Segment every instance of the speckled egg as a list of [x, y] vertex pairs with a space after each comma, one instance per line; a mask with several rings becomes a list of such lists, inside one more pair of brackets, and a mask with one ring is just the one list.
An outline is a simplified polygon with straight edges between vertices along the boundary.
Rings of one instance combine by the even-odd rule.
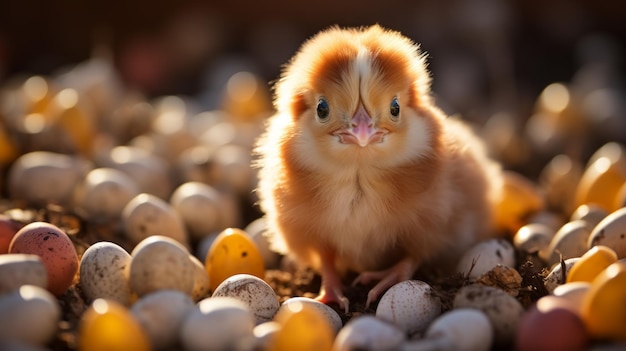
[[626, 207], [624, 207], [611, 213], [598, 223], [591, 233], [588, 239], [588, 247], [592, 247], [596, 245], [603, 245], [608, 247], [615, 251], [619, 259], [626, 257]]
[[264, 279], [265, 273], [265, 269], [263, 260], [255, 245], [246, 233], [239, 229], [229, 228], [219, 234], [215, 239], [210, 249], [205, 261], [205, 266], [209, 275], [211, 289], [215, 290], [219, 284], [229, 277], [236, 274], [250, 274]]
[[150, 351], [150, 342], [146, 333], [142, 327], [130, 311], [123, 306], [113, 301], [109, 301], [104, 299], [97, 299], [91, 305], [83, 314], [79, 323], [78, 336], [78, 349], [86, 351], [108, 351], [119, 350]]
[[234, 298], [224, 297], [217, 297], [213, 298], [207, 298], [199, 302], [196, 308], [189, 312], [184, 320], [180, 330], [180, 337], [181, 343], [185, 350], [192, 351], [250, 349], [255, 342], [253, 332], [255, 318], [244, 303]]
[[12, 240], [9, 250], [10, 253], [18, 253], [38, 255], [41, 259], [46, 268], [48, 279], [48, 285], [47, 289], [55, 295], [60, 296], [70, 287], [77, 272], [79, 264], [77, 254], [71, 240], [66, 233], [57, 227], [49, 223], [43, 222], [34, 222], [25, 226], [19, 230]]
[[57, 331], [58, 325], [61, 318], [61, 309], [56, 298], [44, 289], [36, 286], [25, 285], [10, 293], [0, 295], [0, 340], [5, 341], [20, 341], [36, 345], [45, 345], [52, 340]]
[[431, 287], [427, 283], [416, 280], [409, 280], [398, 283], [387, 290], [381, 298], [376, 309], [376, 317], [390, 322], [401, 328], [409, 334], [424, 331], [431, 321], [441, 314], [442, 307], [439, 298], [434, 295]]
[[481, 242], [475, 245], [465, 252], [457, 264], [457, 272], [464, 274], [471, 278], [476, 278], [486, 273], [498, 265], [514, 267], [515, 263], [515, 254], [513, 246], [508, 241], [501, 239], [493, 239], [487, 241]]
[[199, 301], [203, 299], [209, 295], [210, 289], [210, 281], [204, 265], [203, 263], [194, 256], [190, 254], [189, 259], [194, 267], [194, 286], [192, 291], [191, 296], [194, 301]]
[[155, 196], [150, 194], [143, 193], [136, 196], [126, 204], [122, 213], [122, 219], [127, 237], [133, 242], [137, 243], [150, 236], [157, 235], [167, 236], [187, 246], [188, 239], [185, 227], [178, 213], [166, 202]]
[[132, 257], [130, 265], [130, 282], [131, 290], [141, 296], [162, 289], [174, 289], [190, 295], [193, 291], [195, 280], [195, 276], [194, 265], [189, 258], [189, 254], [185, 247], [171, 238], [162, 236], [152, 236], [145, 239], [134, 248], [131, 254]]
[[333, 349], [339, 351], [366, 350], [398, 350], [406, 338], [404, 331], [393, 324], [370, 315], [363, 315], [351, 319], [346, 325], [338, 334], [334, 342]]
[[273, 289], [264, 281], [260, 278], [249, 274], [236, 274], [223, 281], [213, 292], [213, 297], [230, 297], [235, 298], [247, 304], [249, 309], [253, 314], [255, 318], [256, 324], [258, 324], [269, 321], [272, 319], [280, 307], [277, 296]]
[[84, 253], [81, 259], [80, 266], [80, 284], [83, 293], [89, 303], [99, 298], [102, 298], [115, 301], [129, 307], [133, 299], [129, 281], [129, 272], [131, 260], [130, 254], [120, 246], [111, 242], [97, 242], [89, 247]]
[[161, 290], [146, 295], [132, 305], [131, 312], [145, 331], [151, 342], [153, 349], [160, 350], [167, 350], [171, 349], [177, 345], [179, 340], [179, 332], [183, 321], [189, 312], [195, 308], [194, 302], [188, 295], [176, 290]]
[[518, 324], [524, 310], [521, 304], [513, 297], [501, 289], [483, 285], [475, 284], [462, 287], [455, 296], [453, 304], [453, 308], [472, 308], [481, 310], [489, 319], [494, 329], [494, 341], [496, 345], [506, 345], [513, 341]]
[[40, 257], [36, 255], [24, 254], [4, 254], [0, 256], [0, 294], [12, 291], [18, 289], [23, 285], [31, 285], [40, 287], [45, 289], [48, 285], [48, 281], [46, 269]]

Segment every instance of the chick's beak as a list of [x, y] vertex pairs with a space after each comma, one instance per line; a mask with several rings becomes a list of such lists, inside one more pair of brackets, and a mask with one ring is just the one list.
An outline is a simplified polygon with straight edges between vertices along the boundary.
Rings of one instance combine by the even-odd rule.
[[372, 143], [377, 143], [382, 142], [386, 131], [380, 129], [374, 126], [374, 121], [365, 109], [362, 103], [360, 104], [357, 110], [351, 119], [349, 127], [335, 131], [333, 134], [339, 137], [341, 143], [350, 144], [356, 144], [362, 147], [364, 147]]

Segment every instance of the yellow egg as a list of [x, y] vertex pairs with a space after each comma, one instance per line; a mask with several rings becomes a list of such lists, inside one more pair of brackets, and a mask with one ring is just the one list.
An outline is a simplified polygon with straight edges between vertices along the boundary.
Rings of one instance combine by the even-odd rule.
[[581, 281], [592, 282], [600, 272], [613, 263], [617, 261], [617, 254], [610, 248], [605, 246], [599, 245], [593, 247], [580, 257], [582, 258], [574, 264], [568, 274], [566, 282], [568, 283], [572, 282]]
[[616, 210], [616, 198], [620, 189], [626, 181], [626, 148], [616, 143], [609, 143], [598, 150], [591, 158], [581, 178], [576, 191], [575, 197], [577, 206], [588, 203], [596, 204], [610, 212]]
[[594, 338], [626, 341], [626, 263], [622, 262], [617, 262], [612, 264], [604, 270], [593, 280], [591, 288], [583, 300], [582, 307], [582, 316], [588, 331]]
[[64, 133], [68, 140], [76, 150], [86, 155], [90, 154], [93, 141], [95, 134], [95, 126], [91, 116], [83, 106], [84, 102], [80, 100], [78, 92], [73, 89], [68, 88], [60, 91], [55, 97], [47, 113], [52, 118], [54, 126], [58, 127], [60, 132]]
[[16, 158], [17, 158], [19, 154], [17, 148], [11, 139], [9, 134], [0, 122], [0, 166], [4, 166], [12, 162]]
[[118, 303], [112, 301], [101, 299], [97, 299], [82, 316], [79, 327], [78, 344], [78, 349], [84, 351], [116, 351], [120, 350], [148, 351], [151, 349], [148, 337], [138, 322], [133, 316], [130, 311]]
[[205, 266], [209, 276], [211, 290], [215, 290], [216, 287], [227, 278], [236, 274], [250, 274], [263, 279], [265, 275], [265, 269], [262, 257], [254, 243], [245, 232], [239, 229], [229, 228], [221, 232], [215, 239], [206, 257]]
[[320, 311], [313, 307], [303, 303], [296, 302], [285, 306], [276, 316], [274, 320], [280, 324], [280, 328], [272, 338], [269, 344], [268, 351], [275, 351], [300, 350], [307, 351], [328, 351], [332, 349], [334, 333], [326, 318], [322, 315]]
[[521, 175], [507, 170], [504, 175], [503, 191], [496, 207], [495, 219], [494, 219], [496, 227], [501, 230], [507, 230], [514, 233], [525, 224], [524, 218], [540, 210], [544, 207], [544, 200], [541, 194], [535, 185], [529, 180]]

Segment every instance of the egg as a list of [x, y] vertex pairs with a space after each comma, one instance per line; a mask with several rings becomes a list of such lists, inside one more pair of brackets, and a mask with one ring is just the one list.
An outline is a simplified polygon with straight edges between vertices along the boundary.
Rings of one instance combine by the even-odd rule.
[[233, 144], [229, 144], [218, 147], [213, 155], [214, 166], [210, 175], [209, 182], [217, 187], [228, 189], [237, 194], [244, 196], [249, 195], [255, 186], [256, 176], [255, 170], [250, 166], [252, 158], [249, 148]]
[[490, 321], [484, 313], [477, 309], [461, 308], [448, 311], [433, 321], [426, 331], [422, 340], [410, 342], [406, 348], [420, 350], [420, 349], [453, 350], [481, 351], [486, 351], [490, 350], [493, 342], [493, 328]]
[[207, 184], [199, 182], [188, 182], [179, 186], [173, 193], [170, 199], [171, 206], [178, 212], [189, 231], [191, 238], [195, 240], [199, 240], [213, 232], [223, 229], [222, 224], [223, 220], [222, 217], [221, 194], [215, 189]]
[[515, 233], [523, 224], [523, 218], [539, 211], [544, 207], [544, 200], [541, 194], [535, 185], [530, 180], [515, 172], [508, 171], [504, 173], [504, 180], [502, 194], [496, 207], [497, 210], [494, 217], [494, 222], [497, 228]]
[[43, 346], [50, 342], [56, 334], [59, 323], [61, 319], [61, 309], [56, 298], [44, 289], [36, 286], [28, 285], [24, 285], [19, 288], [9, 293], [0, 295], [0, 336], [0, 340], [13, 341], [19, 341], [31, 344]]
[[492, 239], [477, 244], [472, 247], [463, 254], [457, 265], [457, 272], [462, 273], [470, 278], [474, 279], [486, 273], [499, 264], [511, 267], [515, 266], [515, 254], [513, 246], [507, 241], [502, 239]]
[[588, 249], [587, 242], [590, 232], [587, 223], [583, 220], [575, 220], [567, 223], [560, 228], [552, 239], [550, 244], [547, 250], [540, 252], [540, 257], [545, 260], [548, 264], [550, 266], [560, 261], [561, 256], [565, 259], [582, 256]]
[[122, 214], [122, 219], [127, 237], [135, 244], [150, 236], [157, 235], [167, 236], [187, 246], [188, 238], [187, 233], [181, 218], [177, 212], [165, 201], [151, 194], [141, 193], [129, 201], [124, 208]]
[[130, 311], [145, 331], [153, 349], [164, 350], [168, 350], [174, 348], [179, 343], [179, 334], [182, 324], [188, 313], [192, 311], [195, 307], [194, 303], [188, 295], [176, 290], [161, 290], [146, 295], [134, 303]]
[[99, 298], [103, 298], [111, 301], [115, 301], [129, 307], [133, 300], [133, 296], [130, 287], [130, 279], [129, 275], [130, 271], [131, 257], [127, 251], [117, 244], [110, 242], [97, 242], [89, 247], [83, 254], [80, 263], [80, 286], [88, 304]]
[[77, 254], [71, 240], [66, 233], [54, 225], [46, 222], [34, 222], [25, 226], [17, 232], [11, 242], [9, 250], [10, 253], [18, 253], [39, 255], [46, 269], [48, 280], [48, 284], [47, 289], [55, 295], [60, 296], [70, 287], [77, 272], [79, 264]]
[[19, 288], [23, 285], [30, 285], [37, 286], [44, 289], [48, 286], [48, 279], [46, 269], [40, 257], [36, 255], [24, 254], [2, 254], [0, 257], [0, 294], [10, 292]]
[[464, 308], [472, 308], [480, 310], [488, 317], [494, 329], [494, 341], [495, 345], [507, 345], [513, 341], [518, 324], [524, 310], [521, 304], [513, 297], [502, 290], [492, 287], [477, 284], [473, 284], [462, 287], [455, 295], [453, 305], [453, 309]]
[[578, 282], [572, 282], [557, 286], [552, 293], [555, 296], [563, 299], [568, 301], [572, 306], [576, 306], [575, 309], [579, 314], [580, 307], [585, 296], [589, 290], [591, 286], [591, 282], [584, 282], [580, 281]]
[[213, 292], [213, 297], [233, 297], [247, 304], [249, 309], [253, 314], [255, 318], [256, 324], [258, 324], [269, 321], [272, 319], [280, 307], [277, 296], [273, 289], [264, 281], [260, 278], [249, 274], [236, 274], [224, 280]]
[[362, 315], [351, 319], [339, 332], [333, 344], [333, 349], [337, 351], [370, 350], [395, 350], [400, 349], [400, 347], [406, 339], [404, 331], [391, 323], [382, 320], [371, 315]]
[[78, 328], [78, 349], [82, 351], [120, 351], [124, 350], [147, 351], [151, 350], [149, 339], [145, 331], [130, 311], [123, 306], [113, 301], [109, 301], [104, 299], [96, 299], [83, 314], [80, 320]]
[[166, 161], [159, 157], [147, 151], [135, 146], [116, 146], [107, 153], [100, 156], [97, 161], [102, 167], [113, 168], [124, 172], [130, 176], [135, 182], [139, 188], [140, 192], [154, 195], [162, 199], [168, 198], [170, 194], [172, 187], [168, 172], [168, 165]]
[[583, 166], [577, 161], [564, 154], [561, 154], [554, 157], [542, 170], [539, 176], [539, 183], [545, 194], [546, 201], [550, 208], [560, 209], [565, 213], [571, 213], [574, 205], [574, 196], [576, 188], [582, 174], [582, 170]]
[[281, 326], [270, 342], [269, 350], [278, 351], [296, 350], [309, 351], [331, 351], [334, 339], [334, 333], [331, 326], [321, 312], [308, 304], [295, 302], [288, 305], [277, 314], [275, 319]]
[[623, 316], [626, 316], [626, 303], [623, 302], [626, 295], [626, 263], [622, 262], [617, 262], [610, 265], [604, 270], [592, 281], [592, 285], [583, 299], [581, 310], [581, 314], [586, 327], [593, 338], [600, 339], [626, 341], [626, 321]]
[[[570, 258], [571, 259], [564, 260], [562, 264], [556, 264], [549, 273], [544, 280], [544, 285], [547, 291], [551, 293], [555, 290], [556, 287], [562, 284], [566, 284], [566, 278], [569, 272], [575, 263], [580, 260], [580, 257]], [[565, 272], [563, 271], [565, 268]]]
[[522, 226], [515, 234], [513, 240], [514, 246], [518, 249], [528, 253], [536, 253], [545, 250], [549, 247], [551, 240], [554, 235], [554, 231], [546, 225], [538, 223], [532, 223]]
[[194, 267], [194, 284], [191, 296], [194, 301], [199, 301], [208, 296], [210, 291], [210, 281], [208, 275], [202, 262], [192, 255], [190, 253], [189, 258]]
[[224, 297], [211, 297], [200, 301], [197, 306], [188, 313], [184, 320], [180, 330], [180, 341], [184, 349], [189, 351], [249, 349], [254, 343], [253, 329], [255, 325], [255, 319], [253, 315], [244, 303], [234, 298]]
[[250, 274], [264, 279], [265, 273], [265, 269], [263, 260], [255, 245], [246, 233], [239, 229], [229, 228], [221, 232], [215, 239], [207, 255], [205, 262], [205, 266], [209, 275], [211, 290], [213, 290], [226, 279], [231, 276], [237, 274]]
[[287, 308], [289, 304], [298, 303], [305, 304], [317, 309], [327, 320], [328, 324], [331, 325], [334, 332], [336, 334], [339, 332], [343, 325], [341, 318], [337, 312], [332, 308], [327, 305], [316, 300], [311, 298], [305, 297], [291, 297], [283, 302], [280, 307], [279, 310]]
[[609, 143], [599, 149], [590, 159], [581, 178], [575, 193], [576, 205], [580, 205], [590, 203], [596, 204], [608, 211], [614, 211], [618, 208], [614, 207], [616, 197], [619, 190], [626, 180], [626, 150], [623, 146], [616, 143]]
[[32, 204], [43, 205], [50, 203], [65, 205], [71, 205], [75, 187], [92, 168], [92, 164], [83, 158], [45, 151], [35, 151], [20, 156], [11, 166], [8, 177], [8, 188], [11, 199], [25, 201]]
[[525, 312], [521, 319], [517, 330], [516, 343], [518, 351], [556, 351], [560, 350], [567, 351], [586, 350], [589, 342], [589, 337], [584, 325], [578, 315], [573, 311], [569, 305], [569, 301], [553, 296], [546, 296], [537, 301], [537, 303]]
[[583, 220], [587, 222], [590, 231], [603, 219], [610, 213], [601, 207], [597, 205], [593, 204], [584, 204], [579, 206], [578, 206], [571, 216], [571, 221], [579, 220]]
[[571, 268], [568, 273], [566, 283], [580, 281], [592, 282], [598, 274], [611, 264], [617, 261], [617, 255], [613, 250], [605, 246], [594, 246], [584, 254], [580, 258]]
[[189, 258], [189, 254], [185, 247], [171, 238], [162, 236], [150, 236], [142, 241], [135, 247], [131, 253], [132, 258], [130, 265], [130, 289], [140, 296], [162, 289], [174, 289], [190, 295], [193, 291], [195, 280], [195, 276], [194, 265]]
[[253, 330], [253, 333], [256, 340], [255, 341], [256, 348], [260, 350], [269, 350], [270, 345], [276, 333], [280, 330], [281, 326], [278, 322], [273, 321], [269, 321], [256, 325]]
[[376, 311], [376, 317], [390, 322], [401, 328], [407, 333], [411, 334], [424, 331], [431, 321], [441, 314], [442, 307], [440, 299], [434, 295], [431, 287], [427, 283], [417, 280], [408, 280], [396, 284], [390, 288], [384, 293], [379, 302]]
[[86, 214], [91, 221], [100, 223], [113, 220], [118, 220], [126, 204], [134, 197], [139, 194], [139, 189], [135, 182], [131, 177], [119, 170], [111, 168], [98, 168], [89, 172], [85, 178], [82, 184], [76, 192], [77, 204]]
[[248, 233], [258, 249], [263, 259], [265, 267], [268, 269], [275, 269], [279, 267], [281, 255], [274, 250], [267, 235], [266, 236], [267, 226], [266, 219], [262, 217], [251, 222], [244, 228], [244, 232]]
[[9, 246], [12, 239], [22, 226], [21, 224], [13, 220], [9, 217], [0, 213], [0, 254], [5, 254], [9, 252]]
[[624, 207], [611, 213], [599, 222], [594, 228], [589, 236], [587, 245], [590, 247], [597, 245], [604, 245], [612, 249], [617, 255], [619, 259], [626, 257], [626, 207]]

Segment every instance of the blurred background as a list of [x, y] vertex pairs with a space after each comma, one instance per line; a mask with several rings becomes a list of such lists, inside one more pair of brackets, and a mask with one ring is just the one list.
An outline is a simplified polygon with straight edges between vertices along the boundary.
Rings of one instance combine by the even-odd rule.
[[[377, 24], [400, 31], [420, 44], [428, 54], [436, 103], [451, 115], [459, 115], [476, 125], [492, 153], [505, 167], [535, 178], [556, 155], [565, 155], [570, 168], [558, 168], [567, 174], [576, 168], [576, 178], [593, 152], [609, 141], [626, 142], [626, 94], [625, 83], [626, 2], [611, 0], [455, 0], [437, 1], [415, 0], [357, 1], [318, 0], [313, 2], [278, 0], [255, 1], [77, 0], [0, 0], [0, 140], [0, 164], [5, 172], [18, 155], [36, 150], [87, 154], [91, 159], [116, 145], [132, 145], [177, 164], [197, 162], [187, 151], [193, 146], [240, 144], [239, 159], [233, 162], [234, 152], [220, 158], [239, 165], [238, 172], [249, 166], [250, 148], [261, 128], [229, 122], [261, 120], [271, 114], [270, 85], [304, 40], [330, 25], [359, 26]], [[79, 115], [61, 114], [47, 105], [54, 100], [64, 112], [80, 104]], [[179, 177], [161, 195], [165, 198], [176, 184], [196, 179], [188, 174]], [[233, 173], [223, 172], [222, 178], [233, 180]], [[186, 129], [183, 138], [176, 133], [184, 125]], [[243, 193], [253, 187], [244, 180]], [[172, 118], [174, 109], [185, 121]], [[227, 130], [217, 121], [229, 121]], [[108, 165], [100, 160], [95, 165]]]

